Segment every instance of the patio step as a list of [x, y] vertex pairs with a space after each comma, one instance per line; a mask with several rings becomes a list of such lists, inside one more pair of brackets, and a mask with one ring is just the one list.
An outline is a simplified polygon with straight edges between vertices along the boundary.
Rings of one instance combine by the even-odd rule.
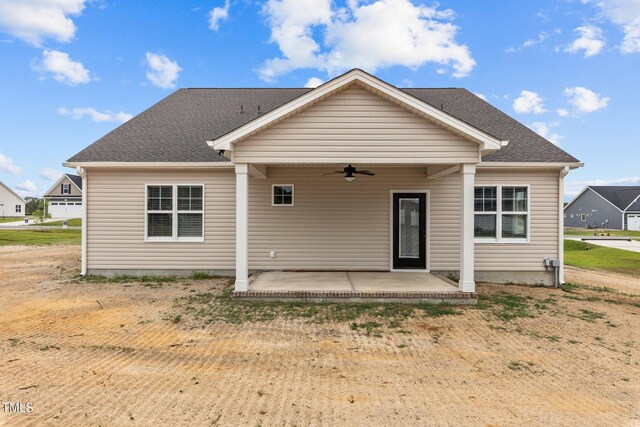
[[282, 291], [270, 290], [254, 291], [250, 290], [245, 292], [234, 291], [231, 297], [240, 300], [299, 302], [386, 302], [409, 303], [439, 303], [462, 304], [477, 304], [478, 293], [448, 292], [398, 292], [390, 291], [374, 292], [368, 291], [364, 292], [350, 291]]

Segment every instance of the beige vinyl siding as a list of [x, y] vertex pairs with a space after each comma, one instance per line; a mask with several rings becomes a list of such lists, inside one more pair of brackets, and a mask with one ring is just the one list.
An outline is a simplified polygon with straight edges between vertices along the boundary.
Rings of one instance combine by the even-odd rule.
[[[235, 269], [235, 176], [233, 169], [189, 171], [181, 170], [88, 170], [88, 200], [87, 211], [88, 242], [87, 251], [88, 269], [146, 269]], [[205, 241], [196, 243], [176, 242], [145, 242], [145, 184], [204, 184], [204, 217]]]
[[[459, 266], [460, 194], [460, 175], [455, 173], [436, 180], [426, 181], [424, 167], [397, 167], [369, 166], [377, 174], [373, 177], [360, 176], [349, 184], [341, 175], [323, 176], [336, 167], [269, 167], [267, 179], [249, 178], [249, 268], [253, 270], [288, 269], [388, 270], [390, 266], [391, 191], [431, 191], [428, 200], [429, 236], [427, 249], [432, 271], [458, 270]], [[233, 169], [192, 171], [128, 170], [90, 170], [88, 200], [88, 269], [210, 269], [231, 270], [235, 269], [235, 176]], [[488, 171], [479, 169], [475, 179], [478, 185], [530, 184], [531, 243], [525, 244], [475, 244], [476, 271], [542, 271], [543, 257], [558, 257], [558, 171]], [[205, 243], [144, 242], [144, 184], [205, 184]], [[271, 206], [272, 184], [291, 184], [295, 186], [295, 206]], [[268, 257], [271, 250], [276, 251], [275, 259]]]
[[[49, 192], [46, 196], [80, 196], [83, 194], [77, 187], [69, 178], [65, 176], [65, 178]], [[62, 184], [70, 184], [70, 194], [62, 194]]]
[[477, 144], [466, 140], [406, 110], [354, 85], [335, 95], [243, 141], [237, 142], [234, 147], [233, 160], [237, 163], [254, 163], [293, 164], [302, 162], [323, 163], [459, 163], [478, 161], [479, 149]]
[[[345, 181], [342, 175], [323, 176], [336, 167], [322, 168], [303, 167], [293, 168], [270, 167], [267, 179], [250, 179], [249, 220], [249, 269], [333, 269], [356, 270], [388, 270], [390, 266], [390, 210], [391, 190], [408, 190], [423, 191], [427, 188], [424, 167], [371, 167], [376, 173], [374, 177], [360, 176], [351, 183]], [[271, 184], [295, 184], [295, 206], [271, 206]], [[270, 250], [276, 250], [276, 258], [269, 259]]]
[[[530, 185], [530, 243], [475, 243], [475, 269], [479, 271], [544, 271], [542, 262], [545, 257], [558, 258], [558, 206], [559, 172], [552, 170], [516, 170], [490, 171], [478, 169], [476, 176], [476, 185]], [[432, 197], [431, 210], [431, 243], [432, 247], [431, 270], [457, 270], [459, 266], [460, 193], [459, 174], [454, 174], [430, 183]]]
[[544, 257], [559, 258], [559, 208], [558, 204], [559, 196], [559, 171], [547, 170], [511, 171], [507, 170], [499, 171], [482, 171], [476, 175], [476, 185], [530, 185], [530, 232], [530, 243], [512, 244], [506, 243], [498, 244], [492, 243], [475, 245], [475, 258], [476, 270], [493, 271], [544, 271], [543, 261]]

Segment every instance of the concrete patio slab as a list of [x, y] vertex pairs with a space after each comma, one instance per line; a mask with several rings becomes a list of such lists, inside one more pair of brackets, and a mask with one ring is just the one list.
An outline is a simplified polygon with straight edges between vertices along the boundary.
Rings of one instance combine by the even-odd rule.
[[457, 287], [447, 280], [429, 273], [399, 272], [308, 272], [270, 271], [251, 275], [248, 291], [235, 291], [233, 297], [248, 300], [296, 301], [313, 302], [390, 302], [413, 303], [437, 303], [474, 304], [477, 300], [477, 293], [461, 293]]
[[419, 272], [349, 272], [348, 274], [355, 290], [361, 292], [382, 292], [386, 291], [405, 292], [457, 292], [458, 288], [439, 277], [432, 274]]
[[349, 292], [353, 290], [346, 272], [299, 272], [271, 271], [261, 273], [257, 275], [254, 280], [250, 282], [249, 287], [250, 291], [307, 291], [311, 290], [315, 291], [336, 292], [344, 291]]

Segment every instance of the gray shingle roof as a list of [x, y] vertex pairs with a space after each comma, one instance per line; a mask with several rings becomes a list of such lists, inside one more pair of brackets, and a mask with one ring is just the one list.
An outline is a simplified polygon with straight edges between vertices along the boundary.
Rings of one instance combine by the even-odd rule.
[[80, 176], [71, 174], [65, 174], [81, 191], [82, 189], [82, 179]]
[[[252, 89], [240, 88], [180, 89], [106, 135], [69, 159], [70, 162], [210, 162], [229, 161], [207, 145], [205, 141], [215, 139], [255, 119], [258, 105], [266, 113], [302, 95], [312, 89], [300, 88], [256, 88]], [[537, 162], [553, 162], [572, 163], [578, 160], [518, 122], [465, 89], [454, 88], [440, 89], [412, 89], [402, 89], [411, 95], [464, 121], [500, 139], [510, 141], [508, 145], [500, 150], [484, 157], [482, 161]], [[245, 113], [239, 112], [242, 104]]]
[[588, 186], [594, 191], [623, 211], [640, 195], [640, 186]]

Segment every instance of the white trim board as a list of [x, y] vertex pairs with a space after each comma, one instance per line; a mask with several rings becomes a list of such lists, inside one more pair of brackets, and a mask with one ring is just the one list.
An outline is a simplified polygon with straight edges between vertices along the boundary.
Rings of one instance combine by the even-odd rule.
[[622, 213], [623, 211], [607, 199], [592, 188], [589, 186], [587, 186], [579, 193], [565, 206], [564, 205], [564, 210], [565, 210], [570, 206], [584, 193], [589, 189], [620, 212]]
[[232, 151], [235, 144], [315, 104], [354, 84], [368, 91], [385, 98], [414, 113], [425, 116], [429, 120], [480, 145], [481, 151], [495, 151], [507, 145], [509, 141], [503, 141], [449, 114], [430, 105], [383, 81], [359, 69], [354, 69], [344, 74], [335, 78], [287, 103], [225, 134], [214, 140], [207, 141], [207, 144], [215, 150]]

